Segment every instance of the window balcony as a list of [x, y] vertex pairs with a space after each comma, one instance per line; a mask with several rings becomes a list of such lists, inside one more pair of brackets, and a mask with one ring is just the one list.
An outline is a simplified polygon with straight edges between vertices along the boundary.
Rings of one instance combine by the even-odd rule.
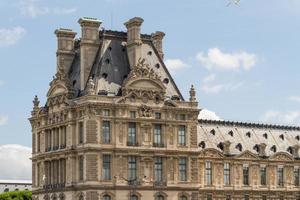
[[140, 186], [141, 184], [141, 182], [135, 179], [133, 180], [128, 180], [128, 185], [131, 186]]
[[127, 141], [127, 146], [138, 146], [138, 143], [136, 142]]
[[165, 186], [167, 185], [166, 181], [156, 181], [152, 184], [156, 187], [160, 187]]
[[43, 185], [43, 189], [48, 190], [57, 189], [64, 188], [65, 187], [65, 183], [58, 183], [56, 184], [51, 184]]
[[162, 143], [153, 143], [153, 147], [157, 147], [162, 148], [164, 147], [164, 144]]
[[65, 144], [61, 144], [60, 147], [60, 149], [65, 149], [66, 147], [66, 145]]

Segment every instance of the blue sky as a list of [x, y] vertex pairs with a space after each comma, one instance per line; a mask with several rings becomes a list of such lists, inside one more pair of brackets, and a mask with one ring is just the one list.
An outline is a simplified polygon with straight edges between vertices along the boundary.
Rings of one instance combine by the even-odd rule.
[[191, 84], [195, 86], [200, 107], [208, 110], [207, 115], [212, 116], [216, 113], [220, 118], [238, 121], [251, 121], [268, 123], [291, 124], [300, 124], [300, 66], [300, 2], [296, 0], [274, 0], [270, 1], [252, 0], [241, 0], [238, 6], [233, 4], [227, 7], [229, 0], [189, 0], [185, 1], [163, 0], [112, 0], [94, 1], [88, 0], [82, 1], [76, 0], [70, 1], [53, 0], [49, 1], [37, 0], [1, 0], [0, 5], [0, 55], [1, 61], [0, 70], [0, 145], [9, 144], [18, 144], [31, 147], [31, 132], [29, 123], [27, 119], [30, 115], [33, 97], [37, 93], [43, 105], [51, 79], [55, 72], [56, 62], [55, 54], [56, 48], [56, 39], [53, 31], [58, 27], [70, 28], [80, 33], [80, 27], [77, 21], [82, 16], [95, 17], [103, 21], [102, 26], [106, 29], [125, 30], [123, 23], [134, 16], [141, 16], [144, 20], [142, 28], [142, 33], [151, 33], [158, 30], [166, 33], [164, 41], [165, 60], [172, 73], [177, 84], [184, 96], [188, 99], [188, 91]]

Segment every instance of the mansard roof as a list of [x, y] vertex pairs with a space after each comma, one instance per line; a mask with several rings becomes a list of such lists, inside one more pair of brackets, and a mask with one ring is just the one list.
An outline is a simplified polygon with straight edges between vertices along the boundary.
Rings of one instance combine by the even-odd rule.
[[[122, 84], [127, 77], [131, 69], [130, 68], [129, 60], [126, 47], [127, 33], [118, 31], [106, 30], [99, 31], [100, 44], [89, 75], [95, 83], [96, 87], [96, 94], [105, 94], [112, 96], [120, 95]], [[151, 39], [151, 35], [145, 34], [141, 34], [142, 46], [141, 50], [142, 52], [142, 57], [145, 61], [161, 78], [161, 80], [169, 80], [165, 83], [166, 89], [166, 95], [169, 97], [176, 96], [183, 100], [183, 98], [172, 77], [166, 67], [162, 59], [159, 55], [157, 50], [153, 44]], [[73, 62], [70, 68], [69, 75], [70, 82], [73, 84], [77, 96], [83, 95], [83, 91], [80, 91], [80, 40], [77, 40], [75, 44], [75, 54]]]
[[199, 148], [214, 148], [218, 149], [222, 151], [219, 144], [226, 141], [230, 142], [229, 153], [231, 155], [239, 155], [245, 151], [248, 151], [257, 155], [259, 155], [259, 148], [264, 147], [263, 157], [270, 157], [280, 152], [289, 154], [289, 155], [293, 156], [290, 149], [296, 147], [300, 144], [300, 127], [292, 126], [275, 125], [254, 123], [214, 120], [213, 120], [198, 119], [198, 138]]

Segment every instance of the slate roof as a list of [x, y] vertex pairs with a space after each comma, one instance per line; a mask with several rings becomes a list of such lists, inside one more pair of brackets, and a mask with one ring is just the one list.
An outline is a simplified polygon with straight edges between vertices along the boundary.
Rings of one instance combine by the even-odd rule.
[[[265, 124], [251, 123], [240, 122], [224, 121], [219, 121], [199, 119], [198, 122], [198, 143], [205, 142], [205, 148], [212, 148], [217, 149], [221, 151], [219, 144], [222, 142], [229, 141], [231, 142], [230, 149], [230, 154], [237, 155], [241, 153], [246, 150], [248, 150], [255, 154], [259, 154], [255, 146], [262, 143], [266, 144], [265, 155], [268, 157], [273, 155], [278, 152], [284, 152], [293, 155], [287, 150], [291, 147], [295, 145], [300, 145], [300, 127], [292, 126], [285, 126]], [[239, 143], [242, 147], [242, 151], [240, 151], [238, 147]]]
[[[107, 30], [103, 30], [99, 32], [100, 42], [99, 48], [91, 70], [90, 75], [95, 82], [97, 94], [106, 94], [111, 96], [120, 95], [120, 89], [124, 80], [126, 79], [130, 71], [130, 67], [126, 49], [127, 32], [123, 32]], [[141, 38], [143, 42], [142, 47], [142, 56], [146, 61], [155, 71], [161, 78], [162, 82], [166, 77], [169, 81], [169, 83], [165, 84], [167, 97], [177, 96], [183, 100], [183, 97], [180, 92], [165, 65], [151, 41], [151, 35], [141, 34]], [[79, 88], [80, 78], [80, 40], [76, 42], [75, 57], [69, 72], [69, 77], [78, 95], [84, 94]]]

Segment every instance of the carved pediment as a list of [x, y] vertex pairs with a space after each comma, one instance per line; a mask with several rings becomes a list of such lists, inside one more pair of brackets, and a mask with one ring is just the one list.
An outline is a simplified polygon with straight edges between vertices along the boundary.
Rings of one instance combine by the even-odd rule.
[[270, 157], [270, 160], [283, 161], [290, 161], [294, 160], [292, 156], [287, 153], [283, 152], [280, 152], [276, 153]]
[[224, 157], [223, 153], [215, 149], [211, 148], [207, 148], [207, 149], [202, 150], [200, 154], [202, 157], [213, 158], [222, 158]]
[[257, 155], [248, 150], [247, 150], [245, 151], [244, 151], [238, 155], [237, 156], [236, 158], [241, 159], [260, 159]]

